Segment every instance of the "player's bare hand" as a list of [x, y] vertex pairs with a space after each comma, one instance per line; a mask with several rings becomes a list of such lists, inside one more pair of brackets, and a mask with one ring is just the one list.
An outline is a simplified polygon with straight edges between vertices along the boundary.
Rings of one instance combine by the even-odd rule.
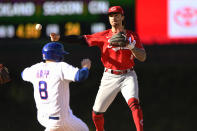
[[89, 70], [91, 66], [91, 62], [90, 59], [83, 59], [81, 62], [81, 64], [82, 68], [87, 67]]
[[61, 36], [55, 33], [51, 33], [50, 35], [51, 41], [59, 41], [60, 37]]
[[0, 85], [3, 84], [4, 84], [10, 81], [11, 80], [10, 77], [9, 72], [7, 67], [6, 67], [2, 64], [0, 64]]

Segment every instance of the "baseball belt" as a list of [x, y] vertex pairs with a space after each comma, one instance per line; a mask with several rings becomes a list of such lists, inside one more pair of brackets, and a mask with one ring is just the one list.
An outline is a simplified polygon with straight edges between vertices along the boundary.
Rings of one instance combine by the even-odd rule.
[[55, 120], [59, 120], [59, 117], [57, 117], [49, 116], [49, 119]]
[[108, 72], [109, 73], [118, 75], [125, 74], [133, 70], [133, 68], [132, 68], [125, 70], [114, 70], [106, 68], [105, 67], [105, 72]]

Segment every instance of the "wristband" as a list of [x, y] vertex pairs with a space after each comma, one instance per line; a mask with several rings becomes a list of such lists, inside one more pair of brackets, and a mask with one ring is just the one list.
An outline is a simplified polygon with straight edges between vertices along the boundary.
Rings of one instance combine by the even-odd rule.
[[129, 44], [131, 49], [133, 49], [135, 47], [136, 41], [134, 39], [132, 43], [130, 39], [129, 40]]

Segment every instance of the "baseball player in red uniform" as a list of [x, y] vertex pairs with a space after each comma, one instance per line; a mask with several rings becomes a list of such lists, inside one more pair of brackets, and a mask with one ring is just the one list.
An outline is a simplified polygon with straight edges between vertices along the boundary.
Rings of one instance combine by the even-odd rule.
[[[96, 131], [104, 131], [104, 114], [119, 92], [121, 92], [127, 103], [132, 112], [132, 114], [137, 131], [143, 131], [143, 117], [142, 110], [139, 103], [138, 90], [138, 83], [137, 76], [134, 69], [134, 64], [135, 66], [134, 60], [135, 58], [141, 62], [145, 61], [146, 57], [146, 52], [137, 35], [137, 34], [129, 30], [126, 30], [123, 23], [124, 19], [124, 13], [123, 9], [119, 6], [114, 6], [109, 8], [108, 13], [109, 21], [111, 25], [111, 29], [110, 29], [90, 35], [76, 36], [66, 36], [62, 38], [69, 43], [77, 43], [86, 44], [91, 47], [92, 46], [99, 46], [101, 53], [101, 60], [105, 68], [98, 92], [95, 101], [93, 108], [92, 114], [92, 118], [96, 128]], [[115, 34], [120, 32], [124, 32], [129, 43], [126, 47], [117, 47], [110, 45], [110, 38]], [[52, 32], [50, 36], [52, 41], [59, 41], [60, 36]]]

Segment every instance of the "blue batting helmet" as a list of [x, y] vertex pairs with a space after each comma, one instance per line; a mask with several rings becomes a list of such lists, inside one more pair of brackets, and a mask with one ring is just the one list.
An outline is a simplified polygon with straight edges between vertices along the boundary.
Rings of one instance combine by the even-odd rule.
[[64, 47], [61, 43], [57, 42], [50, 42], [45, 45], [44, 46], [42, 50], [43, 58], [43, 60], [52, 60], [58, 62], [63, 61], [64, 56], [65, 54], [69, 54], [68, 52], [64, 51]]

